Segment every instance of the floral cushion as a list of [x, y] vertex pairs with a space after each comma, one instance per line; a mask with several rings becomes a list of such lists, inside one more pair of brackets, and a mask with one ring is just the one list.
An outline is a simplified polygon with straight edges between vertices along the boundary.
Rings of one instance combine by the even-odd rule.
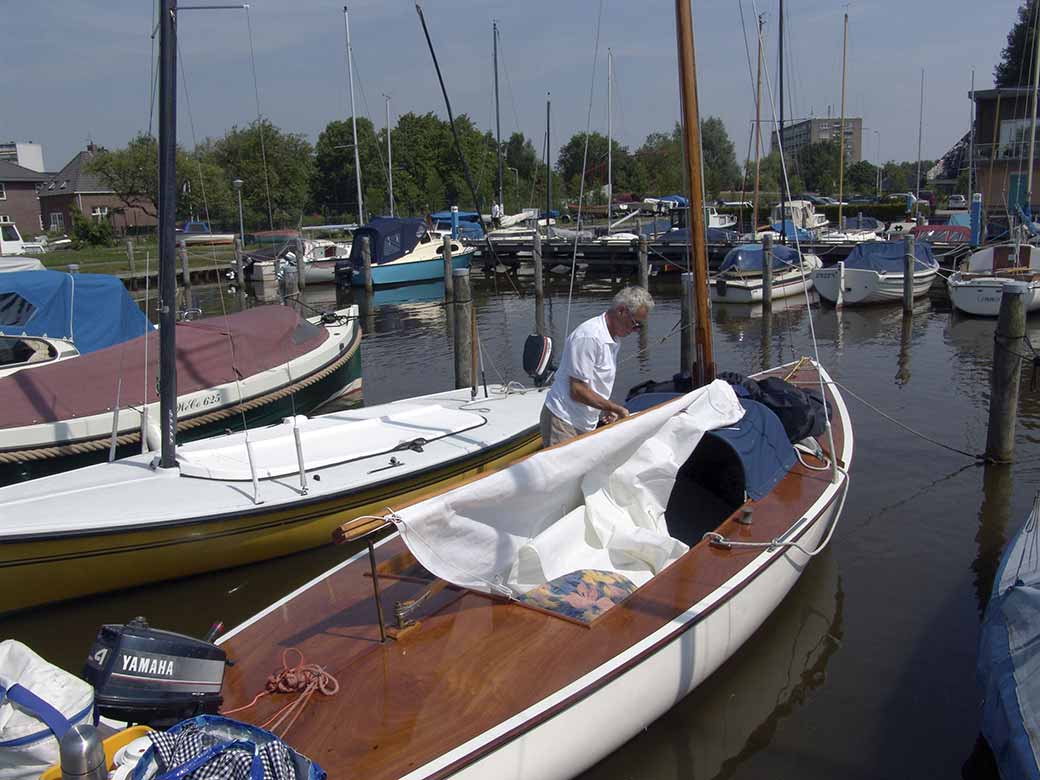
[[620, 573], [590, 569], [585, 569], [569, 573], [544, 584], [519, 597], [518, 601], [580, 621], [590, 623], [634, 592], [636, 584]]

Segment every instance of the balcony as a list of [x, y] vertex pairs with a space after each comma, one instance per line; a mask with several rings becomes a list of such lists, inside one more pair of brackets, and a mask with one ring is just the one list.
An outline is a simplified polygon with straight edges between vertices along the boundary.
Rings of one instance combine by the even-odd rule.
[[[1029, 154], [1029, 141], [990, 144], [976, 144], [974, 148], [974, 158], [976, 162], [1001, 161], [1027, 161]], [[1038, 139], [1034, 151], [1034, 158], [1040, 161], [1040, 139]]]

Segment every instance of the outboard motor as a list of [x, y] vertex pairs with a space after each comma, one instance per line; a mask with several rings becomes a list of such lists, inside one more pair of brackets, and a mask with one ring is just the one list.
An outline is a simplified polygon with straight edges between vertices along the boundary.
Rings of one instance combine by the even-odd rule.
[[529, 335], [525, 342], [523, 354], [523, 367], [525, 371], [532, 379], [536, 387], [542, 387], [551, 379], [557, 368], [552, 360], [553, 350], [552, 339], [546, 336]]
[[160, 728], [200, 714], [216, 714], [223, 700], [221, 692], [226, 656], [224, 650], [206, 641], [175, 633], [151, 628], [143, 617], [136, 617], [125, 625], [108, 624], [101, 627], [87, 658], [82, 677], [95, 688], [95, 705], [101, 715], [117, 720], [149, 725]]

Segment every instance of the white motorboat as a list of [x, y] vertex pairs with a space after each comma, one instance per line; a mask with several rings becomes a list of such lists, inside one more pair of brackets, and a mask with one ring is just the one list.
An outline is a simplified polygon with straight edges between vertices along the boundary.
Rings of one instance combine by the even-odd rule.
[[720, 228], [727, 229], [736, 226], [737, 220], [736, 216], [731, 214], [721, 214], [716, 207], [709, 206], [705, 208], [706, 226], [709, 228]]
[[784, 203], [782, 216], [780, 203], [772, 208], [770, 218], [770, 223], [779, 223], [785, 220], [791, 220], [795, 227], [811, 231], [820, 229], [828, 225], [829, 221], [825, 215], [816, 212], [814, 204], [807, 200], [792, 200]]
[[[744, 244], [730, 250], [711, 279], [709, 285], [711, 300], [715, 302], [749, 303], [762, 301], [764, 281], [763, 273], [764, 251], [761, 244]], [[813, 287], [811, 273], [822, 266], [822, 262], [818, 256], [806, 253], [799, 254], [792, 246], [774, 245], [773, 253], [771, 289], [773, 299], [800, 294]]]
[[[813, 283], [821, 298], [833, 303], [860, 304], [894, 302], [902, 300], [904, 285], [905, 254], [903, 241], [873, 241], [857, 245], [846, 259], [833, 266], [812, 271]], [[928, 292], [939, 269], [939, 265], [932, 255], [930, 247], [926, 242], [914, 244], [913, 297], [920, 297]]]
[[1040, 248], [1028, 244], [1006, 243], [983, 248], [973, 253], [968, 259], [963, 270], [954, 273], [947, 279], [947, 287], [952, 305], [959, 311], [976, 316], [997, 317], [1004, 286], [1010, 282], [1025, 282], [1029, 289], [1025, 304], [1027, 313], [1040, 310]]

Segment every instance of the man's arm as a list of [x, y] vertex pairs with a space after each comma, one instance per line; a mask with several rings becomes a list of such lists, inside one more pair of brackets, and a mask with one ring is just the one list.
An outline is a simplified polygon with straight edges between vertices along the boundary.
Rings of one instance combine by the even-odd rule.
[[587, 383], [572, 376], [569, 380], [570, 397], [577, 402], [595, 408], [612, 415], [615, 419], [628, 416], [629, 412], [626, 408], [603, 397], [591, 389]]

